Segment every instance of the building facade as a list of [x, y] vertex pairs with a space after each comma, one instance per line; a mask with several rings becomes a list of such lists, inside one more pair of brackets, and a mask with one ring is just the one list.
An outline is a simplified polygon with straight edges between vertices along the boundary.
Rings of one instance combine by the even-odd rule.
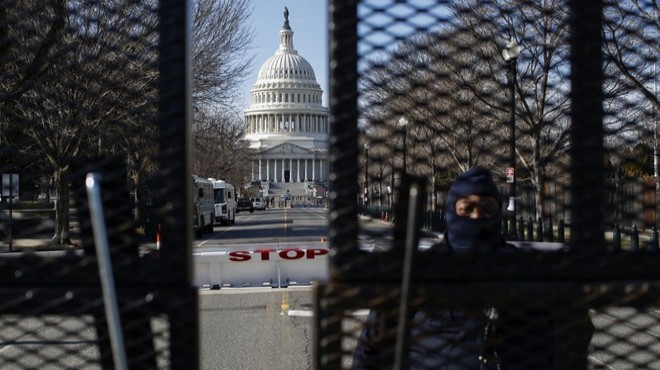
[[329, 132], [328, 109], [321, 104], [323, 91], [316, 80], [314, 70], [307, 60], [298, 54], [293, 45], [293, 33], [288, 20], [288, 11], [285, 11], [285, 20], [282, 28], [279, 32], [280, 44], [275, 54], [263, 63], [259, 71], [257, 80], [251, 91], [251, 104], [245, 112], [245, 138], [252, 150], [251, 175], [252, 182], [260, 184], [264, 196], [268, 196], [288, 194], [292, 196], [323, 196], [315, 190], [320, 185], [326, 185], [328, 174], [327, 143]]

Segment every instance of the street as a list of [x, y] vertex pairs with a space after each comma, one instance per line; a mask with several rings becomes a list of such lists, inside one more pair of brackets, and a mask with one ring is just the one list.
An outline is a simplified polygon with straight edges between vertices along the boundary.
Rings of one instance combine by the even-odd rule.
[[200, 341], [202, 369], [210, 370], [225, 369], [260, 369], [303, 370], [312, 368], [312, 324], [311, 287], [299, 288], [275, 289], [266, 288], [226, 289], [220, 291], [200, 290]]
[[[287, 288], [224, 288], [217, 290], [199, 289], [199, 335], [201, 368], [205, 370], [240, 369], [280, 369], [284, 370], [311, 369], [313, 361], [313, 307], [311, 286], [294, 286]], [[648, 345], [660, 339], [660, 313], [655, 309], [650, 308], [642, 312], [623, 307], [613, 307], [606, 310], [590, 311], [596, 330], [592, 343], [593, 349], [589, 355], [589, 369], [638, 369], [642, 363], [646, 369], [660, 369], [660, 363], [645, 361], [660, 357], [660, 345]], [[257, 243], [316, 242], [328, 236], [327, 211], [322, 208], [276, 208], [238, 214], [235, 225], [214, 227], [214, 232], [192, 242], [195, 251], [211, 251], [239, 249]], [[61, 333], [75, 333], [77, 328], [89, 326], [90, 317], [54, 317], [60, 324], [61, 332], [47, 331], [19, 336], [11, 330], [14, 318], [4, 316], [0, 322], [0, 338], [4, 338], [0, 350], [4, 358], [13, 358], [27, 349], [55, 354], [64, 349], [70, 351], [78, 347], [90, 360], [99, 356], [94, 347], [96, 336], [92, 330], [83, 331], [79, 337], [68, 338]], [[364, 247], [376, 250], [388, 247], [390, 224], [381, 221], [361, 219], [360, 243]], [[367, 312], [359, 309], [353, 313], [354, 320], [347, 320], [345, 330], [350, 333], [344, 344], [347, 354], [351, 350]], [[72, 355], [60, 360], [72, 367], [81, 362], [80, 356]], [[28, 327], [40, 322], [28, 319], [20, 325]], [[350, 368], [350, 356], [344, 355], [345, 368]], [[162, 319], [155, 319], [152, 325], [161, 326], [165, 325]], [[166, 344], [157, 338], [156, 345], [163, 348]], [[613, 358], [615, 351], [621, 357]], [[27, 358], [25, 364], [33, 364]]]
[[275, 242], [316, 242], [327, 237], [327, 211], [323, 208], [268, 208], [262, 211], [241, 212], [236, 215], [236, 224], [228, 226], [215, 226], [213, 234], [208, 234], [193, 242], [193, 247], [197, 250], [201, 248], [206, 251], [220, 246], [224, 248], [252, 243]]

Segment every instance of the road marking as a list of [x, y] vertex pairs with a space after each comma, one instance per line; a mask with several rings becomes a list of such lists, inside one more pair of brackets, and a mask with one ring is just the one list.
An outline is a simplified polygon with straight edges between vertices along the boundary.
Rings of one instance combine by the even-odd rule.
[[284, 212], [284, 231], [285, 237], [287, 234], [287, 210], [285, 207]]
[[288, 316], [310, 317], [314, 316], [313, 315], [313, 311], [307, 310], [289, 310], [287, 313]]
[[[287, 313], [288, 316], [307, 317], [313, 317], [314, 313], [312, 310], [289, 310]], [[370, 313], [368, 309], [362, 309], [360, 310], [356, 310], [350, 313], [351, 316], [366, 316]]]
[[288, 310], [289, 309], [288, 296], [287, 292], [285, 290], [282, 295], [282, 299], [281, 308], [282, 313]]
[[[292, 330], [290, 325], [284, 325], [282, 332], [281, 342], [282, 348], [282, 353], [292, 353], [293, 344], [292, 339], [291, 330]], [[282, 292], [282, 297], [281, 304], [282, 312], [289, 309], [289, 293], [287, 289]], [[288, 362], [283, 364], [285, 369], [290, 369], [294, 368], [292, 361], [293, 361], [293, 357], [288, 357]]]

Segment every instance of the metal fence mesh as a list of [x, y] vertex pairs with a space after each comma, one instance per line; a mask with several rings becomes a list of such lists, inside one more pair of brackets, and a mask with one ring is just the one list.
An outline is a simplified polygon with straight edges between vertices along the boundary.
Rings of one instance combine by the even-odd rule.
[[[188, 164], [189, 78], [186, 3], [166, 1], [64, 1], [0, 0], [0, 171], [3, 181], [0, 209], [0, 275], [3, 282], [0, 292], [0, 368], [9, 369], [111, 369], [118, 365], [112, 351], [108, 314], [102, 289], [84, 178], [92, 171], [100, 176], [102, 202], [117, 296], [117, 309], [129, 368], [197, 368], [197, 291], [191, 286], [189, 212], [190, 173]], [[156, 250], [156, 230], [162, 233], [162, 250]], [[145, 188], [150, 188], [149, 198], [145, 200]]]
[[[331, 281], [317, 285], [317, 367], [322, 368], [406, 368], [502, 368], [541, 369], [610, 368], [614, 369], [657, 368], [657, 293], [658, 239], [656, 230], [658, 161], [657, 156], [657, 76], [659, 19], [657, 1], [365, 1], [331, 3], [331, 107], [332, 115], [330, 205]], [[521, 251], [512, 253], [417, 251], [427, 241], [426, 234], [413, 235], [414, 249], [410, 249], [411, 224], [443, 233], [447, 190], [456, 175], [477, 166], [490, 169], [502, 195], [502, 234], [508, 241], [517, 241]], [[356, 222], [359, 212], [394, 224], [392, 235], [381, 235], [381, 254], [366, 246]], [[411, 214], [410, 183], [424, 195], [415, 214]], [[493, 307], [500, 314], [494, 319], [485, 314]], [[558, 252], [538, 251], [543, 248], [562, 248]], [[497, 332], [493, 339], [483, 332], [491, 329]], [[486, 364], [477, 362], [480, 356], [492, 359]]]

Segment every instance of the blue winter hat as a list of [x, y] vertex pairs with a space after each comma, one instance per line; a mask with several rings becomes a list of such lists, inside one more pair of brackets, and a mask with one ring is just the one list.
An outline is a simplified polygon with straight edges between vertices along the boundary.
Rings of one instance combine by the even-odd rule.
[[476, 167], [469, 170], [457, 177], [449, 190], [446, 202], [446, 233], [449, 246], [456, 250], [462, 251], [475, 250], [492, 250], [501, 244], [501, 227], [502, 215], [501, 211], [489, 218], [474, 219], [458, 216], [455, 209], [455, 204], [458, 199], [470, 195], [490, 196], [496, 199], [501, 210], [502, 204], [501, 195], [489, 171], [483, 168]]
[[494, 197], [501, 205], [501, 195], [493, 179], [491, 174], [487, 169], [476, 167], [469, 170], [458, 176], [457, 177], [449, 190], [447, 200], [447, 208], [452, 207], [453, 209], [454, 204], [459, 198], [474, 194], [475, 195], [489, 196]]

